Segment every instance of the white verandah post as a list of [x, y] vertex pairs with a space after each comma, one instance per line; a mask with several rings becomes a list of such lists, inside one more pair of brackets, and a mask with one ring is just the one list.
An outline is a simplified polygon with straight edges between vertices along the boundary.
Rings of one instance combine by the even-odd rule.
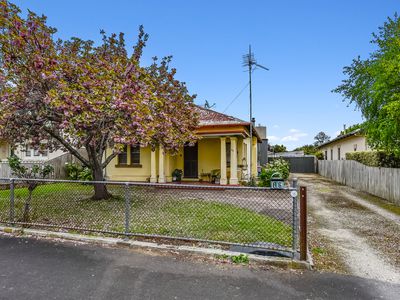
[[220, 152], [221, 157], [220, 176], [220, 184], [222, 185], [226, 185], [228, 181], [227, 180], [227, 170], [226, 151], [226, 139], [225, 137], [221, 137], [220, 139], [221, 143], [221, 154]]
[[156, 167], [156, 154], [155, 150], [152, 150], [151, 153], [151, 157], [150, 166], [151, 170], [150, 181], [151, 183], [155, 183], [157, 182]]
[[231, 144], [231, 153], [230, 158], [231, 156], [230, 167], [231, 173], [230, 175], [229, 184], [236, 185], [238, 184], [237, 169], [237, 139], [236, 137], [232, 137], [230, 138]]

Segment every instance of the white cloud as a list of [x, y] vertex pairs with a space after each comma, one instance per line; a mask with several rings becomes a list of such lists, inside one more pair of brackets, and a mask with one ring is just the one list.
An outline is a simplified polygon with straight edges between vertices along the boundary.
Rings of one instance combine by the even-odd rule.
[[278, 129], [281, 127], [278, 125], [273, 125], [273, 128]]
[[275, 142], [280, 141], [280, 138], [276, 136], [268, 136], [268, 140], [271, 142]]
[[280, 143], [297, 142], [308, 135], [307, 133], [300, 131], [302, 130], [292, 128], [288, 131], [288, 135], [281, 137], [272, 135], [268, 136], [269, 142], [272, 143]]
[[288, 135], [282, 138], [281, 141], [283, 142], [287, 142], [298, 141], [302, 138], [308, 136], [308, 134], [301, 131], [302, 130], [294, 129], [290, 129], [289, 131], [290, 135]]
[[292, 133], [300, 133], [301, 131], [297, 129], [290, 129], [289, 132]]

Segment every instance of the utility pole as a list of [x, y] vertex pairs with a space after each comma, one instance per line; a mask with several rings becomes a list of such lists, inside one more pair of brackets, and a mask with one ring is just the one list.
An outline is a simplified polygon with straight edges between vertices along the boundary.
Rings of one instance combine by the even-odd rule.
[[269, 71], [269, 69], [257, 63], [251, 50], [251, 45], [249, 45], [249, 50], [248, 54], [244, 55], [243, 58], [243, 66], [248, 67], [249, 79], [249, 105], [250, 131], [249, 135], [250, 137], [250, 151], [249, 164], [250, 168], [249, 173], [249, 177], [250, 181], [253, 177], [252, 175], [253, 157], [252, 159], [253, 154], [252, 150], [253, 138], [253, 125], [252, 104], [252, 73], [255, 68], [253, 70], [253, 66], [261, 68], [267, 71]]

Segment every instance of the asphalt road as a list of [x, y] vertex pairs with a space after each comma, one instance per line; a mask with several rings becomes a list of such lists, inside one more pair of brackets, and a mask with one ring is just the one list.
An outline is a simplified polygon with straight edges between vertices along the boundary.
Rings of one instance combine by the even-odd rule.
[[400, 286], [376, 281], [341, 275], [308, 271], [303, 273], [290, 271], [255, 269], [247, 266], [223, 265], [205, 262], [181, 260], [171, 256], [149, 255], [126, 249], [105, 248], [93, 245], [80, 245], [31, 239], [0, 236], [0, 299], [377, 299], [395, 299], [400, 293]]

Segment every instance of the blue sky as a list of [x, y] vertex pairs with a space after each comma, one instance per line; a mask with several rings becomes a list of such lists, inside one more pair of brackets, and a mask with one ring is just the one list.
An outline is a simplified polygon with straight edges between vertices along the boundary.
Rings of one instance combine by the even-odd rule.
[[173, 66], [177, 68], [179, 79], [187, 82], [190, 92], [198, 95], [196, 103], [203, 104], [205, 100], [216, 104], [215, 110], [248, 120], [248, 88], [227, 108], [229, 104], [246, 85], [248, 78], [242, 66], [242, 55], [248, 51], [248, 45], [251, 44], [259, 63], [268, 67], [271, 71], [256, 70], [253, 74], [253, 109], [256, 122], [266, 125], [271, 143], [285, 144], [289, 149], [312, 142], [315, 135], [322, 130], [334, 137], [344, 124], [350, 125], [361, 121], [361, 115], [353, 106], [347, 107], [340, 95], [330, 93], [343, 79], [342, 68], [358, 55], [365, 57], [374, 49], [370, 43], [371, 35], [389, 17], [399, 10], [399, 1], [382, 0], [280, 1], [143, 1], [116, 0], [112, 1], [92, 0], [59, 0], [19, 0], [14, 2], [24, 10], [29, 9], [48, 16], [48, 23], [59, 29], [58, 36], [65, 39], [75, 36], [96, 41], [100, 40], [99, 30], [104, 28], [108, 33], [124, 31], [129, 47], [136, 39], [138, 25], [143, 24], [150, 37], [145, 53], [143, 63], [148, 64], [152, 56], [174, 55]]

